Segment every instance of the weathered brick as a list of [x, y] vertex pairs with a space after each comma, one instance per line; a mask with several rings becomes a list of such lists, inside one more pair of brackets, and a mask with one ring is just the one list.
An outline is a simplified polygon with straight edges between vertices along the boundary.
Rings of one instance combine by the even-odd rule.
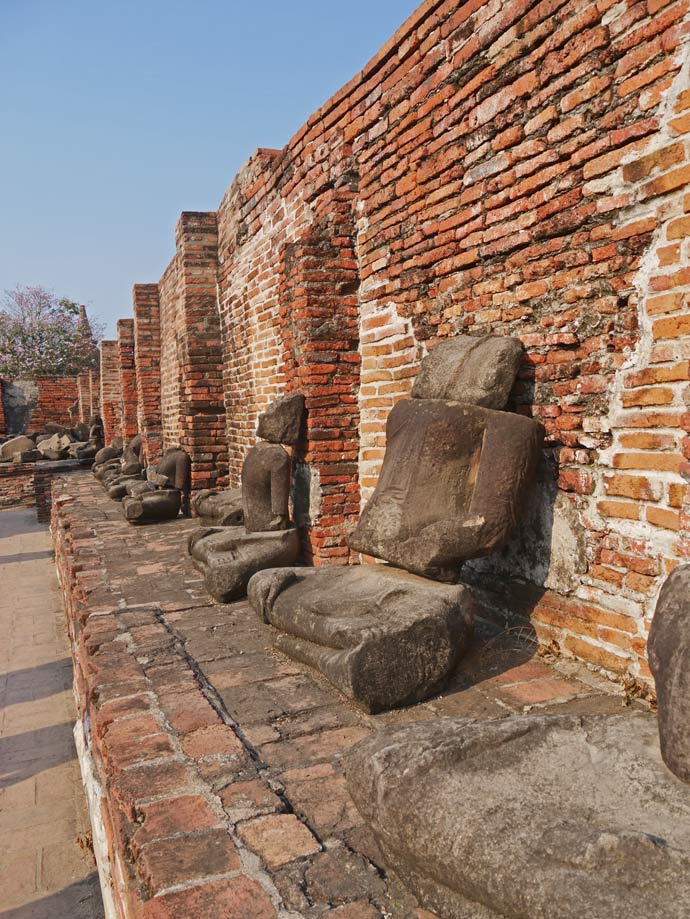
[[276, 868], [295, 860], [318, 852], [321, 848], [319, 843], [306, 826], [292, 814], [259, 817], [241, 825], [239, 832], [243, 841], [258, 854], [269, 867]]
[[155, 895], [168, 888], [191, 881], [224, 874], [238, 870], [241, 866], [239, 855], [226, 829], [212, 829], [207, 831], [151, 842], [141, 850], [137, 864], [138, 869], [151, 893]]

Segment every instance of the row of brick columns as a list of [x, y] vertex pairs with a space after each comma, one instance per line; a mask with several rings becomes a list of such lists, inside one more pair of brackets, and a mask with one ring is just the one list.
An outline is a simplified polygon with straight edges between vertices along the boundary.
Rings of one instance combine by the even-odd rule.
[[[217, 214], [188, 212], [182, 214], [176, 228], [176, 253], [159, 284], [136, 284], [133, 293], [133, 318], [118, 321], [118, 340], [101, 342], [101, 403], [107, 443], [118, 437], [129, 439], [137, 430], [142, 434], [146, 462], [155, 462], [165, 448], [179, 445], [191, 456], [193, 490], [239, 484], [240, 462], [236, 457], [228, 470], [228, 431], [231, 414], [246, 409], [225, 396], [236, 386], [235, 367], [225, 364], [217, 287], [219, 264]], [[296, 515], [310, 524], [303, 528], [305, 557], [314, 562], [347, 563], [350, 558], [341, 521], [358, 514], [358, 404], [359, 372], [357, 291], [359, 282], [354, 251], [354, 185], [344, 184], [322, 196], [308, 227], [279, 253], [281, 314], [279, 323], [283, 354], [278, 351], [265, 374], [279, 374], [285, 382], [284, 391], [302, 391], [306, 398], [308, 420], [302, 441], [295, 447], [295, 469], [314, 484], [302, 494], [302, 502], [318, 491], [318, 507], [296, 506]]]
[[[176, 233], [176, 255], [168, 274], [172, 275], [163, 319], [161, 305], [161, 284], [137, 284], [133, 292], [134, 318], [118, 321], [118, 340], [101, 342], [101, 399], [107, 444], [118, 436], [128, 440], [138, 431], [143, 435], [146, 462], [156, 462], [166, 448], [180, 445], [192, 458], [192, 482], [194, 490], [227, 484], [227, 448], [225, 434], [225, 402], [223, 394], [220, 324], [216, 300], [217, 230], [215, 213], [184, 213], [178, 223]], [[163, 339], [175, 350], [176, 362], [170, 361], [172, 377], [164, 379], [161, 372]], [[169, 398], [162, 397], [164, 387]]]

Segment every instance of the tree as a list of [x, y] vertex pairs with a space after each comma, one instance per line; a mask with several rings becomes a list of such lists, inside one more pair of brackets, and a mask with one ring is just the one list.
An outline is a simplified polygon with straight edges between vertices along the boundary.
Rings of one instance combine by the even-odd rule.
[[91, 326], [84, 307], [66, 298], [59, 298], [40, 286], [18, 287], [6, 292], [0, 310], [0, 378], [12, 379], [27, 378], [44, 375], [71, 376], [98, 368], [98, 350], [96, 337], [103, 333], [99, 323]]

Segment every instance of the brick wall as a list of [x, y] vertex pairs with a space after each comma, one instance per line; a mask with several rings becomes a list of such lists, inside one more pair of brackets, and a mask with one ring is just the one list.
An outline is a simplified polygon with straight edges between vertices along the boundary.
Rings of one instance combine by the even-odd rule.
[[33, 380], [38, 389], [38, 399], [31, 413], [30, 420], [26, 427], [26, 433], [30, 433], [45, 430], [45, 426], [50, 422], [66, 425], [70, 424], [69, 408], [78, 397], [76, 377], [58, 377], [46, 376], [44, 377], [37, 377]]
[[135, 366], [134, 325], [134, 319], [120, 319], [117, 324], [120, 380], [122, 435], [126, 443], [137, 434], [138, 426], [137, 388]]
[[133, 296], [134, 324], [134, 344], [137, 399], [137, 425], [143, 439], [144, 453], [148, 463], [156, 462], [162, 454], [161, 397], [161, 357], [159, 292], [157, 284], [134, 285]]
[[89, 385], [90, 407], [90, 414], [100, 414], [100, 377], [98, 372], [90, 369], [89, 374]]
[[91, 370], [86, 373], [77, 376], [77, 388], [79, 407], [79, 416], [78, 420], [86, 423], [93, 414], [100, 414], [100, 383], [99, 374], [95, 371]]
[[104, 424], [105, 441], [107, 446], [116, 438], [122, 438], [122, 395], [120, 375], [120, 357], [118, 341], [103, 340], [100, 346], [100, 402], [101, 414]]
[[3, 403], [2, 397], [3, 387], [3, 382], [4, 381], [0, 380], [0, 436], [4, 435], [7, 431]]
[[38, 522], [46, 522], [50, 520], [51, 510], [51, 481], [57, 475], [63, 475], [84, 469], [82, 464], [74, 459], [65, 461], [16, 464], [0, 464], [0, 509], [15, 507], [36, 507]]
[[[295, 514], [305, 526], [305, 549], [314, 562], [351, 562], [343, 537], [376, 483], [385, 445], [384, 422], [395, 401], [408, 394], [422, 356], [441, 338], [459, 334], [517, 335], [527, 351], [510, 408], [539, 419], [548, 430], [543, 462], [527, 520], [510, 547], [490, 559], [467, 566], [467, 576], [484, 585], [511, 578], [532, 589], [529, 607], [540, 640], [618, 674], [647, 681], [646, 636], [660, 582], [678, 561], [688, 557], [689, 414], [686, 405], [690, 355], [689, 259], [690, 95], [687, 58], [690, 0], [638, 2], [428, 0], [354, 79], [314, 114], [282, 151], [259, 150], [237, 176], [214, 215], [183, 215], [177, 228], [177, 253], [160, 282], [162, 423], [166, 444], [190, 437], [190, 404], [212, 405], [198, 444], [222, 445], [221, 429], [208, 422], [222, 405], [215, 376], [218, 341], [222, 346], [230, 482], [237, 485], [243, 458], [254, 440], [255, 416], [276, 396], [299, 387], [308, 396], [308, 432], [296, 451]], [[203, 321], [201, 346], [195, 351], [192, 290]], [[207, 393], [195, 372], [202, 365], [212, 374]], [[220, 329], [214, 327], [216, 279]]]
[[90, 382], [88, 373], [78, 375], [76, 379], [77, 383], [77, 388], [78, 410], [79, 415], [78, 420], [81, 422], [87, 422], [90, 414], [91, 403]]
[[192, 483], [194, 489], [221, 486], [227, 481], [227, 447], [225, 435], [225, 410], [222, 381], [222, 355], [220, 326], [216, 298], [216, 280], [218, 257], [218, 238], [215, 213], [182, 213], [176, 229], [176, 254], [159, 283], [161, 360], [161, 408], [164, 447], [180, 444], [192, 458]]
[[256, 416], [278, 395], [297, 389], [305, 393], [308, 416], [306, 439], [295, 449], [296, 472], [295, 517], [304, 527], [306, 557], [317, 562], [348, 563], [350, 554], [345, 542], [345, 520], [354, 521], [359, 509], [358, 472], [358, 428], [359, 340], [357, 294], [359, 283], [354, 247], [357, 176], [350, 147], [335, 137], [328, 151], [325, 180], [311, 188], [297, 171], [289, 181], [283, 156], [271, 151], [260, 151], [240, 174], [219, 209], [219, 296], [225, 346], [224, 385], [227, 400], [231, 482], [237, 486], [245, 453], [255, 441]]
[[15, 507], [33, 507], [35, 503], [34, 472], [35, 464], [11, 464], [0, 464], [0, 509]]

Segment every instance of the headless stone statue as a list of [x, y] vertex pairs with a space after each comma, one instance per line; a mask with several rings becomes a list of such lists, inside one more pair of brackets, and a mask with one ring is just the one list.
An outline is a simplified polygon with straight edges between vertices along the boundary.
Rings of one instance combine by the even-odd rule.
[[[299, 538], [296, 530], [289, 522], [289, 499], [291, 475], [290, 457], [277, 438], [282, 438], [284, 443], [294, 443], [300, 434], [305, 399], [298, 393], [275, 402], [259, 419], [258, 433], [267, 439], [249, 450], [243, 465], [241, 477], [242, 516], [244, 525], [203, 528], [189, 538], [189, 550], [194, 564], [204, 573], [206, 586], [214, 598], [226, 602], [244, 595], [250, 576], [264, 568], [294, 564], [299, 554]], [[218, 496], [218, 505], [223, 500], [227, 510], [231, 509], [231, 501], [237, 501], [237, 492]], [[202, 508], [214, 512], [207, 495], [200, 504]]]
[[668, 768], [682, 781], [690, 783], [690, 565], [681, 565], [674, 570], [664, 583], [658, 599], [649, 635], [648, 646], [649, 664], [656, 682], [659, 731], [662, 757]]
[[126, 485], [133, 480], [141, 481], [144, 466], [141, 460], [143, 444], [141, 435], [136, 435], [125, 447], [118, 464], [105, 471], [101, 480], [109, 495], [114, 500], [122, 500], [126, 493]]
[[273, 443], [261, 442], [252, 447], [244, 462], [241, 476], [244, 523], [247, 532], [263, 532], [283, 530], [287, 528], [289, 521], [288, 508], [291, 476], [290, 457], [282, 446]]
[[544, 429], [533, 420], [504, 411], [520, 361], [521, 343], [513, 339], [463, 338], [436, 346], [422, 363], [412, 399], [397, 402], [388, 419], [386, 452], [377, 486], [348, 542], [351, 548], [379, 558], [397, 567], [369, 566], [337, 570], [323, 568], [307, 574], [304, 569], [285, 568], [258, 572], [248, 586], [249, 601], [262, 618], [276, 628], [275, 647], [319, 670], [342, 692], [373, 712], [419, 701], [441, 688], [467, 646], [472, 632], [473, 604], [469, 590], [459, 582], [462, 563], [486, 554], [506, 543], [520, 517], [536, 471]]
[[119, 468], [120, 461], [123, 451], [123, 446], [121, 440], [117, 439], [109, 446], [104, 447], [96, 453], [92, 467], [91, 467], [95, 477], [101, 481], [108, 470], [115, 467]]
[[157, 465], [148, 467], [145, 481], [135, 479], [126, 484], [126, 494], [122, 501], [124, 517], [131, 523], [151, 522], [176, 518], [181, 510], [184, 516], [189, 516], [191, 483], [191, 459], [181, 448], [169, 448]]
[[102, 418], [98, 415], [92, 415], [89, 420], [89, 437], [87, 445], [77, 450], [77, 458], [81, 460], [94, 459], [96, 455], [104, 446], [104, 427]]

